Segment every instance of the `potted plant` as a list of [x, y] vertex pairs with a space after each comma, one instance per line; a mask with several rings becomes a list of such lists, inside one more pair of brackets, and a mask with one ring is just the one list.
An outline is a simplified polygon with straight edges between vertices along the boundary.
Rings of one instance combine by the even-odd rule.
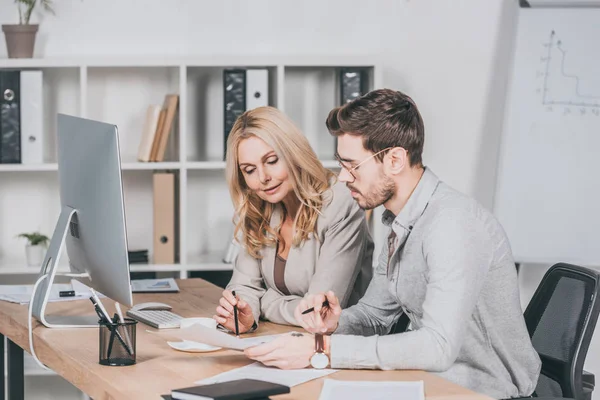
[[30, 24], [30, 19], [35, 8], [39, 5], [46, 11], [54, 14], [52, 7], [52, 0], [14, 0], [18, 7], [19, 19], [19, 24], [3, 24], [2, 29], [5, 35], [8, 54], [9, 58], [31, 58], [33, 55], [35, 40], [39, 25], [37, 24]]
[[18, 235], [18, 237], [27, 239], [28, 242], [26, 246], [26, 258], [28, 266], [41, 266], [43, 261], [49, 240], [47, 236], [38, 232], [31, 233], [22, 233]]

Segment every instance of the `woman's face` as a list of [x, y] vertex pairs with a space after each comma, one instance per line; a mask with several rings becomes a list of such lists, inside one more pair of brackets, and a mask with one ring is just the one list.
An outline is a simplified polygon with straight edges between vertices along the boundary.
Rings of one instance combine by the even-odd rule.
[[258, 137], [252, 136], [241, 141], [238, 147], [238, 152], [239, 166], [245, 179], [246, 185], [262, 199], [270, 203], [277, 203], [282, 201], [292, 190], [287, 168], [283, 161], [279, 159], [275, 152], [268, 144]]

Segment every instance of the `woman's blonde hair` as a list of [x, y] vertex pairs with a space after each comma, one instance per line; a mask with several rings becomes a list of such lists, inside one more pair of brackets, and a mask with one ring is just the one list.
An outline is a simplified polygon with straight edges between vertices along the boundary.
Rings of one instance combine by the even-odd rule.
[[295, 233], [291, 243], [296, 247], [309, 238], [310, 233], [315, 232], [317, 219], [323, 204], [323, 194], [331, 185], [330, 179], [335, 175], [322, 165], [306, 138], [295, 124], [281, 111], [273, 107], [260, 107], [245, 112], [237, 119], [228, 136], [226, 158], [226, 176], [235, 211], [234, 221], [235, 225], [234, 238], [240, 239], [250, 255], [258, 259], [262, 258], [260, 251], [263, 246], [274, 245], [277, 241], [284, 242], [279, 232], [286, 215], [274, 230], [269, 224], [276, 205], [264, 200], [247, 187], [243, 174], [239, 166], [238, 149], [240, 142], [251, 137], [258, 137], [273, 148], [278, 157], [286, 165], [293, 189], [300, 202], [294, 222]]

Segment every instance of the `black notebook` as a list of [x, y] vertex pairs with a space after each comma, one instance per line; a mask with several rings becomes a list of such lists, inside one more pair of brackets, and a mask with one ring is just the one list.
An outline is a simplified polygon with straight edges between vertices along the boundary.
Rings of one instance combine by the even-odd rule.
[[285, 394], [291, 392], [288, 386], [258, 380], [248, 379], [241, 379], [232, 381], [213, 384], [176, 389], [171, 392], [172, 399], [185, 400], [201, 400], [205, 399], [216, 400], [236, 400], [261, 399], [273, 395]]

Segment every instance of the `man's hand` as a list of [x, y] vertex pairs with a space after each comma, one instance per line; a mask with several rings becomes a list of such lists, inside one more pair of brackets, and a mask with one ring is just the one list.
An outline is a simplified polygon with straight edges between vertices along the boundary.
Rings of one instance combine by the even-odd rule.
[[270, 342], [249, 348], [244, 351], [247, 357], [260, 362], [267, 366], [273, 366], [282, 369], [303, 369], [310, 365], [310, 359], [315, 351], [315, 339], [313, 335], [293, 332], [295, 333], [285, 334]]
[[219, 302], [220, 305], [215, 309], [217, 314], [212, 317], [220, 324], [231, 331], [235, 332], [234, 311], [234, 306], [237, 305], [238, 315], [238, 326], [240, 334], [249, 331], [252, 327], [255, 321], [250, 305], [240, 298], [239, 300], [229, 291], [225, 289]]
[[[334, 332], [337, 328], [342, 310], [338, 299], [331, 290], [326, 293], [314, 295], [306, 295], [300, 302], [296, 308], [294, 314], [296, 319], [300, 325], [310, 333], [329, 334]], [[314, 311], [308, 313], [303, 315], [302, 312], [314, 306]], [[322, 307], [326, 299], [330, 305]]]

